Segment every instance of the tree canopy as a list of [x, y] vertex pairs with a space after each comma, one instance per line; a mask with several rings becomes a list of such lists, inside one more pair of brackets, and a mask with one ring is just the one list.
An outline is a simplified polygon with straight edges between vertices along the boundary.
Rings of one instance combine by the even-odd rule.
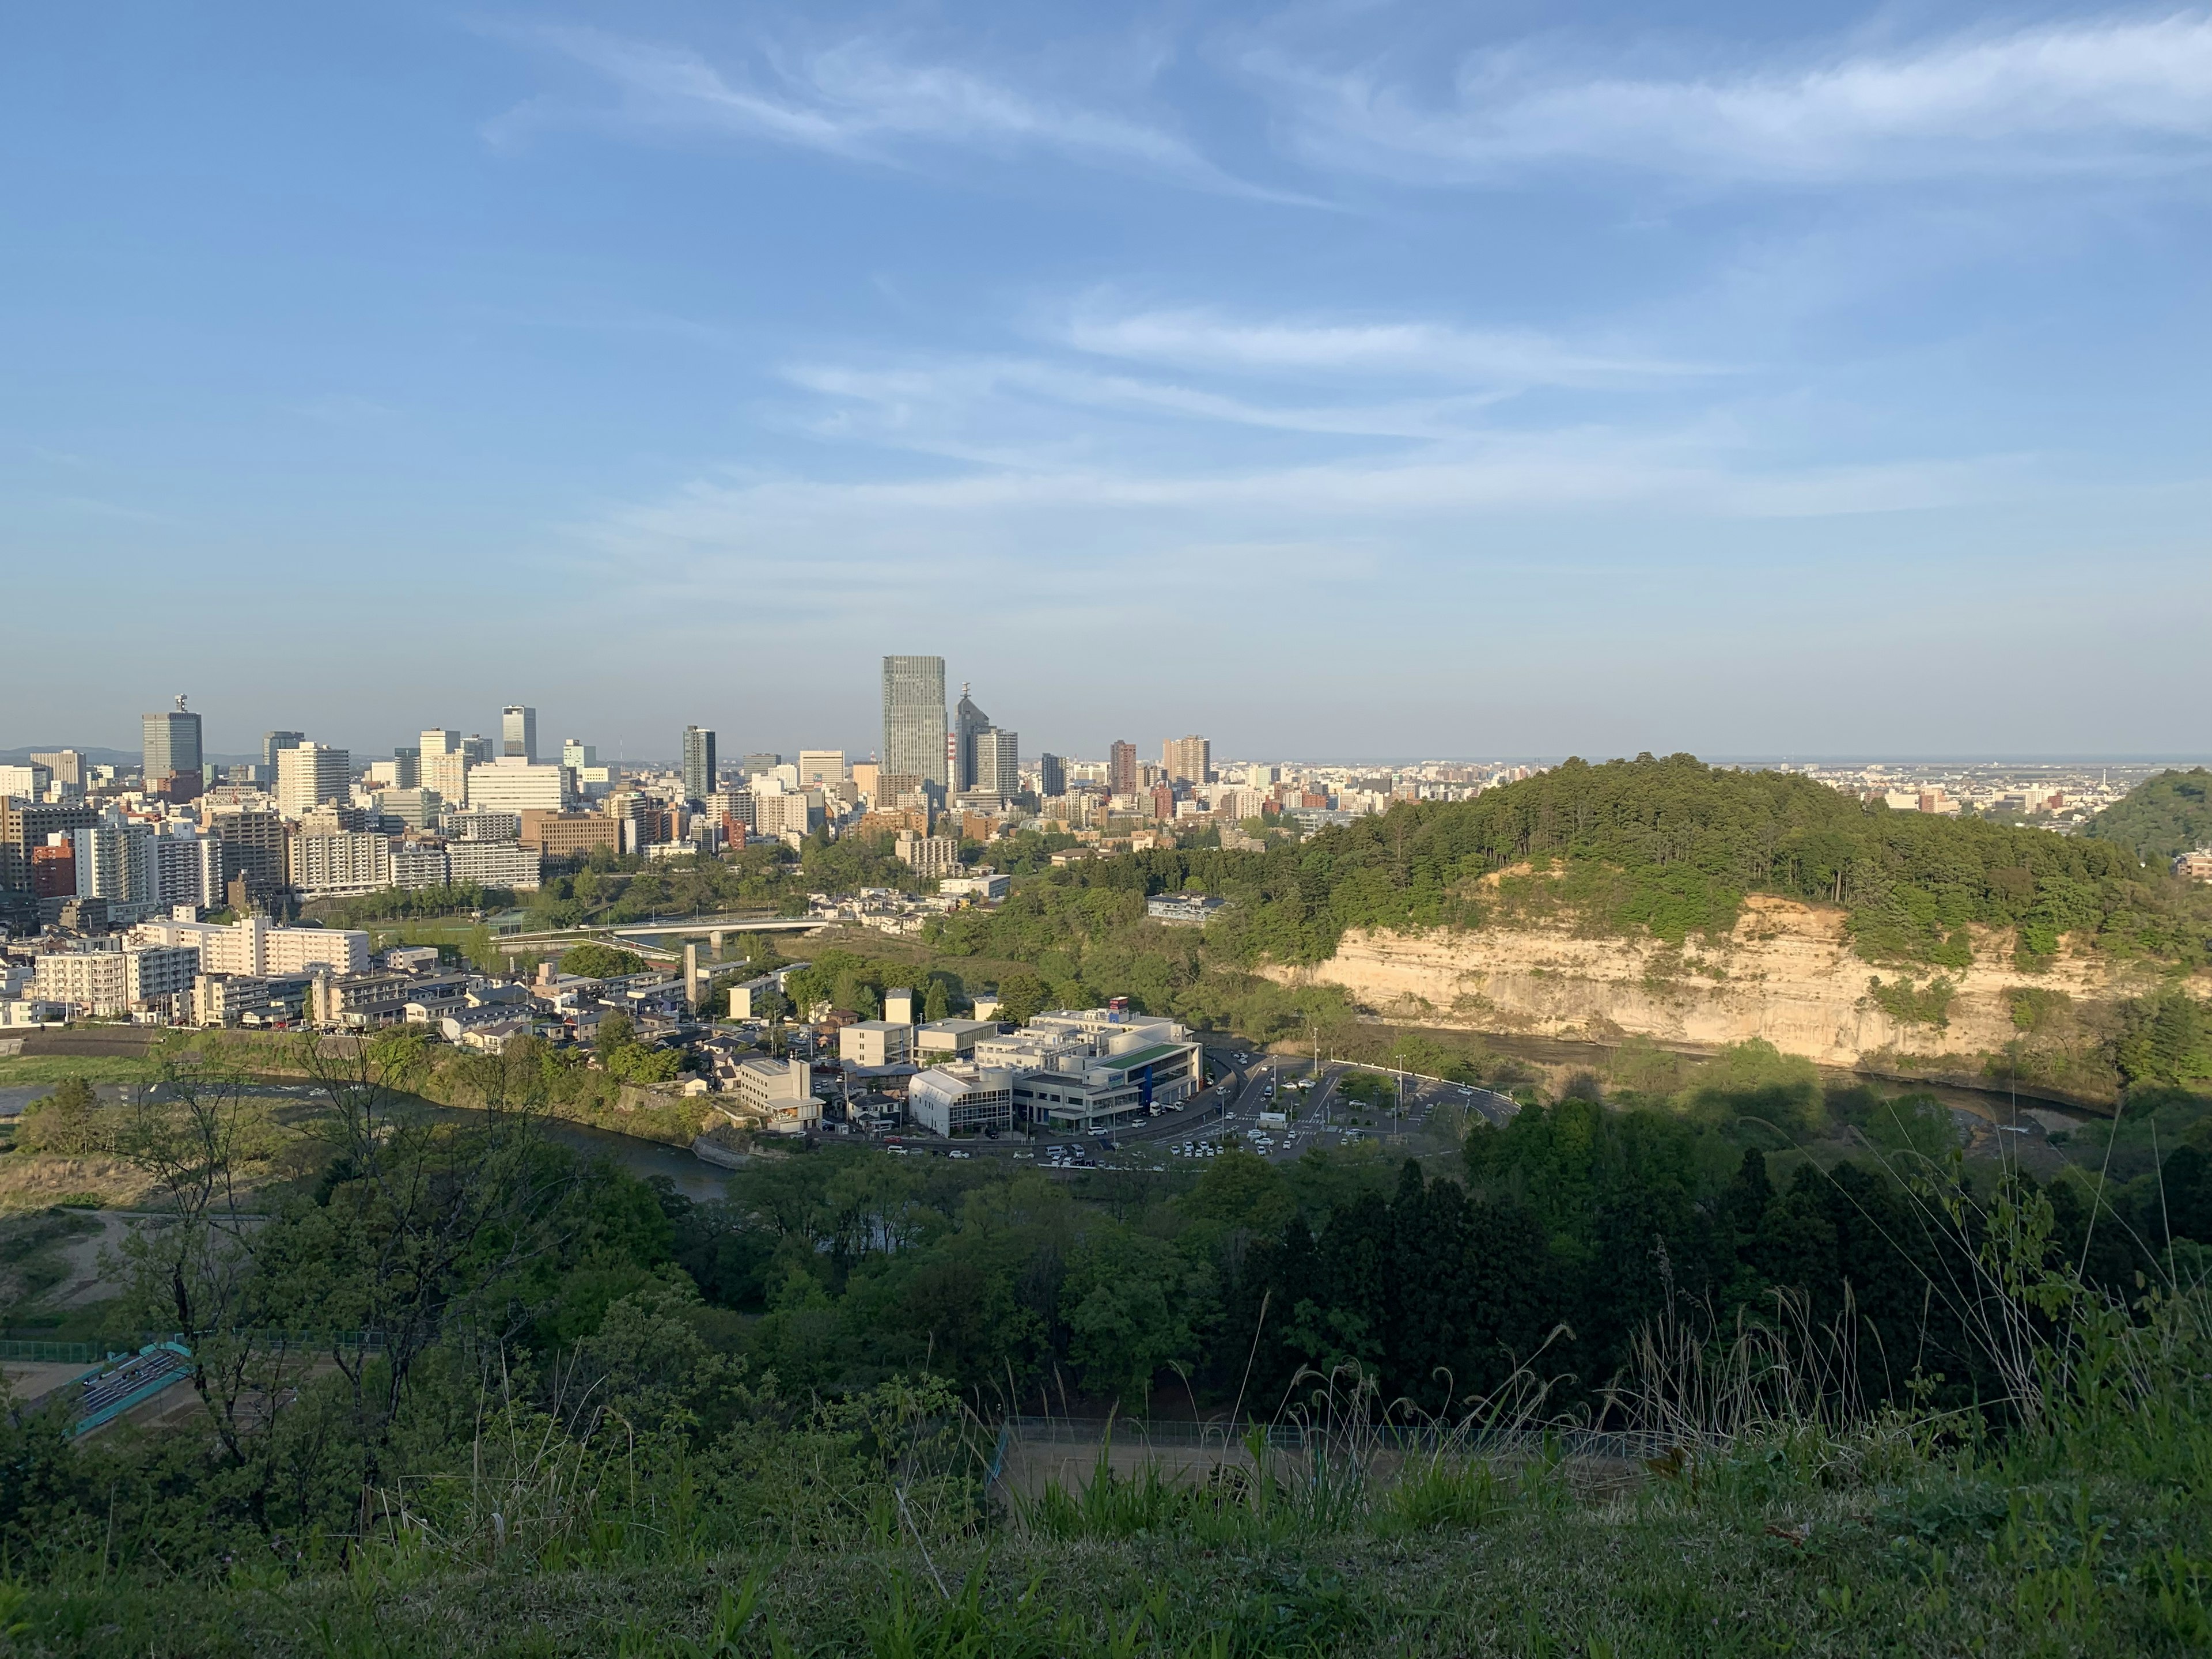
[[2146, 863], [2166, 864], [2185, 853], [2212, 846], [2212, 772], [2200, 767], [2187, 771], [2165, 770], [2147, 780], [2118, 801], [2095, 814], [2081, 832], [2084, 836], [2124, 847]]

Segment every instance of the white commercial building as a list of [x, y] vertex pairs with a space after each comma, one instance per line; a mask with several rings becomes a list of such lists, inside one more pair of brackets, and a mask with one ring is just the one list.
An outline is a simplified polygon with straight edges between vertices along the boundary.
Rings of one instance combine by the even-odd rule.
[[1015, 1072], [1014, 1098], [1018, 1121], [1061, 1131], [1092, 1130], [1126, 1123], [1178, 1105], [1204, 1087], [1203, 1049], [1185, 1027], [1170, 1019], [1133, 1014], [1123, 1006], [1085, 1011], [1062, 1011], [1040, 1015], [1018, 1032], [978, 1039], [973, 1053], [979, 1066], [1004, 1066]]
[[489, 765], [473, 768], [466, 775], [466, 803], [471, 811], [492, 811], [518, 814], [528, 811], [566, 811], [575, 805], [576, 794], [574, 772], [562, 764], [534, 764], [515, 756], [502, 756]]
[[935, 1066], [915, 1076], [908, 1085], [908, 1111], [912, 1121], [939, 1136], [952, 1137], [1013, 1127], [1015, 1073], [1008, 1068], [957, 1062]]

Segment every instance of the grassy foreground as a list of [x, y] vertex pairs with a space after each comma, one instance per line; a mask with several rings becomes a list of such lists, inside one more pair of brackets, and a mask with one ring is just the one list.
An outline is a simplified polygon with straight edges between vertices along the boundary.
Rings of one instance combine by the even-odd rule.
[[1583, 1496], [1559, 1468], [1498, 1478], [1479, 1466], [1430, 1468], [1371, 1492], [1330, 1523], [1296, 1495], [1273, 1514], [1265, 1502], [1123, 1480], [945, 1530], [885, 1506], [836, 1545], [693, 1553], [671, 1530], [607, 1525], [556, 1562], [497, 1531], [471, 1545], [478, 1561], [416, 1547], [364, 1551], [349, 1571], [295, 1578], [239, 1563], [226, 1582], [134, 1583], [91, 1572], [33, 1589], [0, 1587], [0, 1632], [22, 1655], [1279, 1655], [2147, 1654], [2212, 1648], [2212, 1437], [2192, 1425], [2174, 1435], [2059, 1435], [2002, 1454], [1931, 1455], [1899, 1435], [1846, 1449], [1822, 1440], [1775, 1440], [1705, 1462], [1667, 1460], [1624, 1494]]

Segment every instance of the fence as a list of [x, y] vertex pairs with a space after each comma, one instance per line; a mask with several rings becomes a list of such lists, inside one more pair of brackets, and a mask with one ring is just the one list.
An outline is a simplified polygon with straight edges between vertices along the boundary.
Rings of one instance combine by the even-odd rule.
[[[113, 1334], [97, 1342], [68, 1342], [27, 1340], [0, 1340], [0, 1361], [94, 1364], [135, 1352], [149, 1345], [179, 1340], [178, 1332], [142, 1332]], [[386, 1345], [381, 1332], [258, 1329], [226, 1333], [228, 1338], [246, 1340], [263, 1348], [313, 1349], [338, 1348], [359, 1352], [380, 1352]]]

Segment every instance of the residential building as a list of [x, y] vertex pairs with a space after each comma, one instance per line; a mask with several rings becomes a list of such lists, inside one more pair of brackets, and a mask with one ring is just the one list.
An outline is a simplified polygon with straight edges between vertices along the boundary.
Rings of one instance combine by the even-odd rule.
[[529, 765], [536, 763], [537, 714], [533, 707], [509, 704], [502, 709], [501, 759], [519, 758]]
[[223, 883], [226, 888], [233, 879], [243, 878], [248, 891], [258, 896], [276, 892], [285, 885], [289, 876], [287, 839], [283, 817], [276, 811], [242, 808], [217, 811], [206, 820], [208, 830], [221, 849]]
[[958, 840], [950, 836], [921, 836], [908, 830], [898, 835], [893, 846], [896, 858], [913, 870], [918, 880], [932, 880], [956, 873], [961, 868]]
[[949, 784], [944, 659], [934, 656], [885, 656], [883, 659], [884, 748], [881, 764], [887, 773], [912, 775], [937, 785], [941, 793]]
[[273, 730], [264, 732], [261, 743], [261, 764], [269, 777], [274, 778], [278, 764], [277, 757], [282, 751], [297, 747], [307, 739], [303, 732]]
[[2172, 873], [2191, 881], [2212, 882], [2212, 849], [2199, 849], [2181, 854], [2173, 860]]
[[908, 1024], [884, 1020], [866, 1020], [842, 1027], [838, 1035], [840, 1060], [844, 1062], [866, 1067], [878, 1067], [904, 1063], [911, 1057], [913, 1029]]
[[450, 881], [456, 885], [469, 884], [520, 890], [534, 890], [542, 884], [542, 854], [515, 842], [448, 842], [446, 851]]
[[1065, 796], [1067, 781], [1066, 763], [1062, 757], [1048, 752], [1040, 754], [1038, 760], [1039, 793], [1041, 797], [1050, 798]]
[[718, 789], [715, 732], [696, 726], [686, 726], [682, 737], [682, 772], [685, 800], [690, 802], [703, 802]]
[[380, 890], [393, 884], [389, 841], [384, 836], [363, 832], [340, 831], [336, 833], [307, 833], [295, 836], [290, 842], [289, 884], [304, 894], [343, 894]]
[[212, 975], [202, 972], [193, 980], [193, 1017], [196, 1023], [204, 1026], [236, 1027], [248, 1013], [259, 1013], [270, 1006], [270, 982], [267, 978], [245, 975]]
[[154, 837], [147, 849], [151, 863], [151, 902], [166, 910], [185, 904], [199, 908], [220, 908], [225, 883], [222, 844], [211, 836], [199, 836], [190, 823], [165, 824], [165, 832]]
[[64, 1005], [73, 1013], [94, 1018], [112, 1017], [127, 1012], [128, 996], [125, 958], [122, 950], [110, 948], [48, 952], [37, 958], [34, 992], [40, 999]]
[[488, 811], [517, 815], [516, 830], [519, 834], [519, 814], [526, 810], [566, 811], [575, 802], [574, 774], [560, 764], [538, 764], [517, 757], [501, 757], [489, 764], [471, 767], [466, 776], [466, 804], [471, 811]]
[[1133, 744], [1118, 740], [1110, 745], [1108, 782], [1109, 792], [1114, 796], [1133, 795], [1139, 787], [1139, 775], [1136, 750]]
[[231, 924], [151, 918], [132, 929], [129, 938], [135, 944], [193, 946], [199, 951], [203, 973], [265, 976], [308, 974], [320, 970], [345, 974], [367, 972], [370, 964], [369, 936], [366, 931], [315, 927], [299, 928], [275, 927], [264, 916], [252, 915]]
[[1010, 800], [1020, 792], [1018, 733], [991, 726], [974, 735], [974, 789], [990, 792], [1002, 801]]
[[177, 799], [196, 799], [204, 791], [205, 781], [200, 715], [185, 711], [185, 697], [179, 696], [175, 710], [145, 714], [142, 718], [142, 774], [147, 792]]
[[934, 1066], [914, 1077], [908, 1087], [908, 1114], [916, 1125], [942, 1137], [950, 1138], [1011, 1128], [1014, 1121], [1015, 1073], [1008, 1068], [954, 1062]]
[[752, 828], [763, 836], [808, 836], [823, 825], [825, 813], [820, 793], [811, 790], [787, 793], [764, 793], [755, 791], [751, 801]]
[[76, 896], [76, 884], [73, 836], [58, 833], [49, 844], [30, 848], [28, 890], [37, 898], [67, 899]]
[[390, 844], [390, 885], [401, 890], [414, 890], [443, 887], [450, 883], [446, 848], [433, 842], [399, 842]]
[[1203, 785], [1212, 781], [1210, 741], [1202, 736], [1188, 735], [1164, 743], [1163, 768], [1169, 782], [1184, 781], [1195, 785]]
[[149, 824], [112, 815], [94, 825], [72, 832], [77, 896], [105, 899], [112, 916], [125, 920], [155, 908], [157, 902], [151, 847], [155, 838]]
[[346, 749], [304, 741], [293, 747], [277, 751], [276, 802], [279, 813], [292, 819], [303, 817], [324, 804], [345, 801], [350, 797], [352, 773], [350, 754]]

